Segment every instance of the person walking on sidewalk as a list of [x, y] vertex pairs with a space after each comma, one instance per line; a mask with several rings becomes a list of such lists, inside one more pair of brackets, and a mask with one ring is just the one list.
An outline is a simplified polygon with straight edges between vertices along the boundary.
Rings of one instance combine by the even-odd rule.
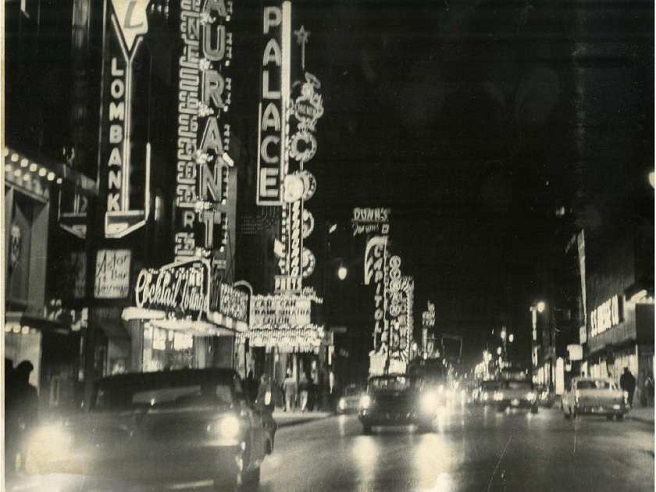
[[628, 403], [631, 408], [633, 405], [633, 398], [636, 386], [636, 382], [635, 378], [630, 371], [628, 367], [624, 367], [624, 372], [620, 378], [620, 386], [622, 390], [628, 392]]
[[286, 379], [284, 381], [284, 388], [286, 404], [286, 410], [291, 411], [296, 408], [296, 401], [298, 386], [295, 378], [293, 375], [291, 370], [288, 370]]
[[307, 408], [310, 385], [307, 377], [305, 373], [303, 373], [299, 385], [300, 396], [300, 400], [301, 412], [305, 412]]

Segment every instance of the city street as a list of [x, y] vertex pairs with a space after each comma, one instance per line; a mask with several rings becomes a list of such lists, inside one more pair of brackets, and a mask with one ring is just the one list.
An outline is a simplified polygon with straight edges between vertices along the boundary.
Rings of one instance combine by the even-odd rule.
[[492, 409], [468, 407], [440, 420], [434, 434], [419, 434], [405, 428], [375, 428], [372, 436], [363, 436], [356, 416], [337, 416], [314, 422], [280, 429], [274, 454], [266, 459], [262, 469], [261, 491], [325, 490], [432, 490], [437, 491], [484, 490], [587, 490], [653, 490], [654, 464], [653, 425], [637, 421], [609, 422], [599, 417], [582, 418], [572, 421], [565, 420], [559, 409], [542, 410], [536, 416], [523, 411], [499, 414]]

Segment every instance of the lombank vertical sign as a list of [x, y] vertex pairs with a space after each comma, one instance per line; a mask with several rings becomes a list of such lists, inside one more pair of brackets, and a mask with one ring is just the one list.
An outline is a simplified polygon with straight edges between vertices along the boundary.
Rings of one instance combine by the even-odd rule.
[[134, 125], [133, 115], [138, 114], [143, 118], [150, 118], [147, 98], [134, 97], [150, 80], [149, 64], [142, 63], [147, 55], [142, 48], [143, 36], [148, 32], [147, 7], [150, 0], [112, 0], [105, 4], [105, 26], [106, 32], [103, 49], [103, 92], [101, 118], [100, 178], [105, 184], [104, 189], [106, 193], [105, 236], [109, 238], [123, 237], [145, 224], [149, 210], [150, 146], [142, 125]]

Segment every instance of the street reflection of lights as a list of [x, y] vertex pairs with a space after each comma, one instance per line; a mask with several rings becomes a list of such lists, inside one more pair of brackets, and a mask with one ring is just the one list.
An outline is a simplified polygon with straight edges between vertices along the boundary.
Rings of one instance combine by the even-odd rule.
[[371, 437], [367, 436], [363, 436], [356, 439], [352, 449], [352, 458], [357, 471], [357, 475], [361, 478], [362, 490], [370, 490], [372, 484], [375, 477], [375, 470], [378, 457], [378, 448], [377, 441]]
[[448, 440], [438, 435], [430, 433], [422, 435], [419, 443], [415, 448], [414, 459], [415, 475], [418, 481], [418, 486], [415, 490], [428, 491], [449, 491], [453, 490], [450, 477], [438, 468], [448, 466], [451, 461], [457, 459], [458, 454], [455, 449], [450, 448]]

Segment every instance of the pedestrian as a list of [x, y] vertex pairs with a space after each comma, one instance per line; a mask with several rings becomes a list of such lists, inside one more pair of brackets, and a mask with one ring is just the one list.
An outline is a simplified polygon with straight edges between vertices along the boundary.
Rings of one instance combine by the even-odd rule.
[[38, 393], [36, 388], [29, 383], [29, 377], [34, 368], [31, 362], [24, 360], [8, 375], [5, 396], [6, 422], [6, 461], [8, 472], [20, 471], [25, 459], [25, 448], [27, 437], [37, 421], [38, 415]]
[[643, 406], [653, 406], [654, 388], [654, 382], [653, 377], [650, 371], [645, 371], [645, 375], [643, 385], [643, 395], [644, 401]]
[[266, 408], [273, 411], [274, 401], [274, 390], [273, 386], [271, 379], [267, 374], [262, 374], [259, 386], [257, 390], [257, 395], [255, 401], [258, 406], [262, 408]]
[[635, 378], [630, 371], [628, 367], [624, 367], [624, 372], [620, 378], [620, 386], [622, 390], [628, 392], [628, 403], [631, 407], [633, 403], [633, 398], [636, 386], [636, 382]]
[[257, 397], [258, 385], [253, 374], [253, 370], [249, 370], [247, 376], [245, 380], [245, 388], [250, 402], [255, 402]]
[[310, 384], [307, 377], [305, 373], [303, 373], [299, 384], [300, 400], [301, 411], [304, 412], [307, 410], [308, 400], [310, 388]]
[[286, 411], [293, 411], [296, 407], [296, 400], [298, 387], [296, 379], [293, 375], [291, 370], [287, 370], [287, 376], [284, 381], [284, 387], [286, 406]]

